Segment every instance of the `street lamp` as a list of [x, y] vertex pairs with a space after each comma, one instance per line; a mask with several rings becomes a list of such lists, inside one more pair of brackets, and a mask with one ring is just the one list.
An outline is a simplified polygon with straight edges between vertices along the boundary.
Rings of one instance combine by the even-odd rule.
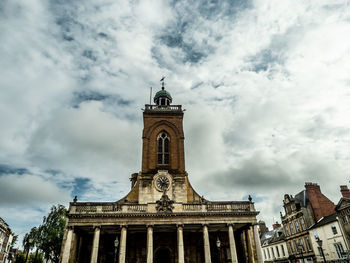
[[114, 242], [115, 252], [115, 256], [114, 260], [115, 258], [114, 262], [117, 262], [117, 258], [118, 254], [117, 251], [118, 253], [119, 240], [117, 235], [116, 238]]
[[218, 236], [217, 238], [216, 244], [218, 251], [218, 259], [219, 263], [221, 263], [221, 254], [220, 251], [221, 253], [220, 249], [221, 245], [221, 242]]
[[304, 258], [303, 253], [304, 248], [301, 242], [300, 242], [298, 246], [300, 250], [301, 254], [301, 258], [302, 262], [304, 262]]
[[326, 263], [326, 261], [324, 253], [322, 246], [323, 242], [323, 241], [319, 239], [315, 241], [317, 242], [317, 243], [321, 252], [324, 262]]

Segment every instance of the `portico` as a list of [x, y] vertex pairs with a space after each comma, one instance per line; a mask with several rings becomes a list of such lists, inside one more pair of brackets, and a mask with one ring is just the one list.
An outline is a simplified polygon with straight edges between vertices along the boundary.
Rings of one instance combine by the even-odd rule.
[[[243, 223], [199, 223], [177, 224], [137, 224], [121, 225], [101, 224], [100, 226], [86, 225], [75, 226], [66, 230], [66, 240], [63, 251], [62, 263], [75, 262], [88, 262], [93, 263], [116, 262], [120, 263], [143, 262], [151, 263], [164, 262], [164, 257], [169, 257], [171, 263], [200, 262], [216, 263], [217, 262], [259, 262], [257, 257], [252, 252], [258, 249], [257, 244], [248, 238], [255, 234], [249, 224]], [[119, 240], [119, 246], [115, 248], [114, 243], [115, 239]], [[217, 246], [218, 239], [221, 243], [219, 249]], [[83, 255], [79, 255], [79, 251], [84, 251]], [[80, 242], [80, 247], [75, 245]], [[241, 236], [247, 237], [243, 240]], [[241, 243], [246, 241], [246, 245]]]

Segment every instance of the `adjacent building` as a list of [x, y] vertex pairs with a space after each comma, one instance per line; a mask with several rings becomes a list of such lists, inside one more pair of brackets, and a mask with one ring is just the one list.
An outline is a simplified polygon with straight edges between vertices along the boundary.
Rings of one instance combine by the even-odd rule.
[[[338, 221], [337, 214], [333, 214], [328, 216], [323, 217], [309, 229], [310, 238], [315, 256], [317, 262], [324, 262], [324, 258], [328, 262], [339, 263], [343, 263], [348, 262], [347, 257], [346, 251], [348, 250], [347, 245], [344, 238]], [[322, 245], [320, 248], [320, 244]]]
[[7, 223], [0, 217], [0, 263], [8, 263], [9, 261], [9, 255], [11, 247], [12, 239], [13, 239], [13, 235]]
[[292, 262], [315, 262], [316, 258], [316, 254], [311, 243], [309, 232], [309, 228], [314, 225], [323, 217], [331, 215], [335, 213], [335, 205], [324, 195], [322, 193], [319, 185], [314, 183], [305, 183], [305, 189], [294, 196], [287, 194], [284, 197], [283, 205], [285, 214], [281, 216], [283, 227], [289, 255]]
[[273, 225], [273, 230], [264, 233], [261, 237], [261, 243], [263, 254], [264, 262], [267, 263], [289, 263], [289, 256], [285, 239], [283, 228], [281, 225], [277, 223]]
[[69, 206], [67, 226], [62, 246], [61, 263], [76, 262], [103, 263], [107, 262], [130, 263], [166, 263], [220, 263], [262, 263], [263, 261], [256, 217], [258, 214], [250, 197], [248, 201], [209, 201], [202, 197], [192, 188], [185, 166], [183, 120], [184, 112], [181, 105], [172, 105], [172, 96], [165, 90], [163, 85], [162, 89], [155, 94], [154, 105], [145, 105], [143, 113], [144, 126], [142, 136], [142, 164], [141, 171], [131, 176], [131, 191], [123, 198], [115, 202], [78, 202], [76, 198]]
[[344, 237], [346, 241], [347, 248], [347, 252], [349, 252], [350, 244], [350, 192], [347, 185], [343, 185], [339, 187], [341, 188], [340, 189], [342, 196], [338, 203], [336, 207], [336, 212], [339, 219], [339, 223], [341, 228], [343, 232]]

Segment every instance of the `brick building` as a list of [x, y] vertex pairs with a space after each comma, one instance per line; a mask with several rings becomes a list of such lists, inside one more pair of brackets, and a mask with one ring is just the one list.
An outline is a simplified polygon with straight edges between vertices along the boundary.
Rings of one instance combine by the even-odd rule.
[[335, 213], [335, 205], [324, 195], [322, 193], [319, 185], [314, 183], [305, 183], [305, 189], [294, 196], [287, 194], [284, 196], [283, 207], [284, 205], [285, 214], [281, 216], [283, 227], [289, 255], [292, 255], [291, 259], [296, 262], [303, 258], [304, 262], [315, 262], [315, 252], [311, 244], [308, 229], [323, 217], [328, 216]]
[[163, 85], [162, 89], [156, 93], [154, 99], [155, 105], [146, 105], [143, 113], [144, 127], [142, 135], [142, 164], [141, 171], [132, 175], [131, 180], [131, 191], [123, 198], [115, 202], [96, 203], [92, 202], [79, 202], [75, 199], [69, 206], [67, 227], [62, 246], [61, 263], [75, 262], [82, 263], [84, 262], [99, 263], [109, 262], [127, 263], [182, 263], [219, 262], [262, 263], [262, 256], [256, 217], [258, 213], [250, 197], [248, 201], [233, 201], [217, 202], [204, 199], [192, 188], [185, 167], [183, 122], [184, 111], [180, 105], [172, 105], [172, 96], [165, 90]]

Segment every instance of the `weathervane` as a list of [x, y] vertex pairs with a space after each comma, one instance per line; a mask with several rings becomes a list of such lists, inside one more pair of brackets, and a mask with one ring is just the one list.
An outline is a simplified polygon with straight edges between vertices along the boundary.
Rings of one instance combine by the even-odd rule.
[[161, 81], [162, 85], [162, 90], [164, 90], [164, 86], [165, 84], [164, 79], [165, 81], [165, 76], [163, 76], [160, 81]]

